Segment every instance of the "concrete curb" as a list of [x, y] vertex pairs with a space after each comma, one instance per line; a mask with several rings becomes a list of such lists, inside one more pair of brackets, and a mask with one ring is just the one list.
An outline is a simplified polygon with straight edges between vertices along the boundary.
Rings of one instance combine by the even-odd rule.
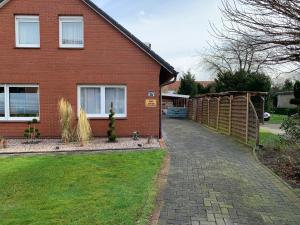
[[149, 225], [158, 225], [160, 214], [161, 209], [163, 205], [163, 197], [164, 191], [167, 185], [167, 181], [169, 173], [170, 165], [170, 155], [167, 146], [164, 141], [163, 139], [160, 140], [161, 146], [166, 152], [167, 153], [165, 158], [163, 164], [162, 168], [158, 175], [157, 180], [157, 189], [158, 191], [156, 201], [156, 205], [154, 210], [149, 221]]
[[115, 152], [116, 153], [126, 152], [130, 152], [149, 151], [158, 149], [160, 148], [133, 148], [127, 149], [122, 148], [118, 149], [111, 149], [91, 150], [84, 150], [64, 151], [41, 151], [33, 152], [35, 151], [29, 152], [22, 152], [10, 153], [0, 152], [0, 157], [3, 156], [17, 156], [36, 155], [51, 155], [76, 154], [90, 154], [95, 153], [93, 154], [107, 153], [111, 153]]

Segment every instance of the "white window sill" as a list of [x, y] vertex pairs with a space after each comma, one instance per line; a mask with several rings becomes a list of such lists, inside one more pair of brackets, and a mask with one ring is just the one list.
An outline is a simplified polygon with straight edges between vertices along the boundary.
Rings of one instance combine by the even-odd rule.
[[29, 48], [33, 49], [31, 48], [39, 49], [40, 47], [40, 45], [16, 45], [16, 48], [28, 48], [31, 49]]
[[37, 120], [39, 123], [40, 119], [41, 118], [35, 117], [17, 117], [13, 118], [0, 118], [0, 122], [31, 122], [33, 120]]
[[84, 45], [60, 45], [59, 48], [64, 49], [84, 49]]
[[[105, 120], [109, 119], [109, 115], [87, 115], [88, 119], [93, 120], [97, 120], [97, 119], [101, 120]], [[117, 119], [127, 119], [127, 115], [115, 115], [114, 118]]]

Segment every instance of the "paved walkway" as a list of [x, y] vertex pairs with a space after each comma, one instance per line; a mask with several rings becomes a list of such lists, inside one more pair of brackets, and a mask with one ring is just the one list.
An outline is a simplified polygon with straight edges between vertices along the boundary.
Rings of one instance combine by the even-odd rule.
[[262, 225], [266, 224], [281, 225], [300, 225], [300, 203], [299, 198], [276, 177], [256, 161], [253, 157], [250, 149], [228, 137], [212, 132], [191, 121], [175, 120], [164, 120], [163, 123], [164, 134], [171, 154], [171, 167], [166, 190], [164, 194], [164, 201], [159, 223], [161, 225], [226, 225]]
[[282, 124], [270, 124], [266, 123], [262, 125], [261, 124], [261, 128], [266, 131], [277, 135], [282, 135], [286, 133], [284, 131], [280, 129], [281, 125]]

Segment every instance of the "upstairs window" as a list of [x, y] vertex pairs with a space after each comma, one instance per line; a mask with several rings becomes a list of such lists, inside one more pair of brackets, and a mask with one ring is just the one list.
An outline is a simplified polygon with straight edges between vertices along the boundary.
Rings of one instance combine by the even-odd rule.
[[16, 47], [27, 48], [39, 48], [40, 46], [40, 27], [39, 16], [16, 16], [15, 19], [15, 23], [16, 43]]
[[83, 48], [84, 46], [84, 30], [83, 17], [78, 17], [64, 16], [59, 18], [59, 37], [60, 47], [63, 48]]

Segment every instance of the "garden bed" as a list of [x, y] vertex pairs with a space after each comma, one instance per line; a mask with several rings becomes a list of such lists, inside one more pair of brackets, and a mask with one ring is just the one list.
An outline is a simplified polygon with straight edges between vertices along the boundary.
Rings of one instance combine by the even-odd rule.
[[113, 150], [117, 150], [140, 149], [146, 149], [159, 148], [160, 146], [158, 139], [151, 139], [148, 144], [148, 139], [142, 138], [136, 141], [131, 138], [119, 138], [117, 143], [108, 143], [106, 138], [95, 138], [89, 142], [89, 144], [82, 146], [77, 142], [67, 144], [63, 143], [58, 139], [41, 139], [37, 140], [37, 143], [30, 144], [26, 144], [26, 140], [22, 139], [7, 139], [7, 147], [3, 149], [0, 149], [0, 154], [24, 153], [55, 152], [61, 152], [84, 151], [90, 151]]
[[257, 155], [260, 161], [288, 183], [294, 188], [300, 188], [300, 147], [295, 144], [287, 142], [280, 138], [280, 136], [263, 131], [260, 135], [262, 146], [262, 148], [257, 151]]

